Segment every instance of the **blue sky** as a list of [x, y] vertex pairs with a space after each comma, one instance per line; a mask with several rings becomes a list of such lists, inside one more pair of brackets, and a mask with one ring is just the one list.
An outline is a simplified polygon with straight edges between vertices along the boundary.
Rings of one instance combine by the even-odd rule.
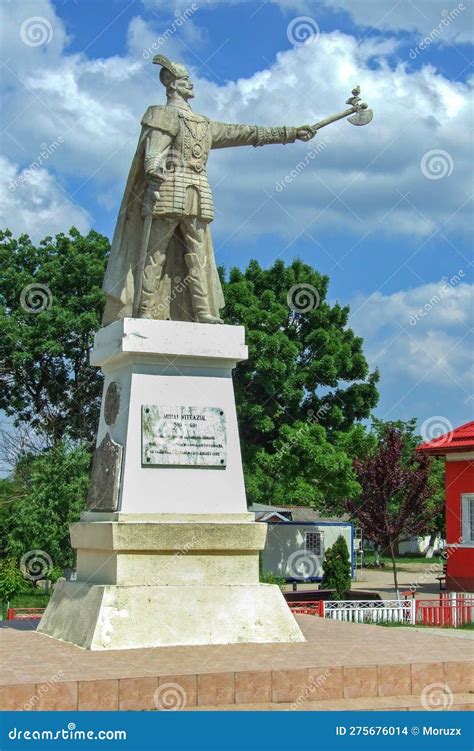
[[[355, 83], [374, 110], [374, 121], [366, 128], [353, 128], [345, 121], [329, 128], [308, 145], [228, 150], [211, 154], [209, 169], [217, 210], [213, 230], [218, 264], [244, 266], [253, 257], [266, 267], [278, 257], [287, 262], [298, 256], [330, 276], [330, 300], [351, 305], [353, 326], [364, 338], [368, 359], [381, 370], [379, 416], [392, 419], [416, 417], [427, 438], [440, 429], [472, 420], [472, 206], [471, 162], [472, 158], [472, 2], [447, 3], [443, 0], [288, 0], [260, 2], [213, 0], [106, 0], [24, 0], [20, 3], [2, 0], [3, 36], [2, 224], [37, 238], [76, 225], [84, 232], [91, 227], [111, 237], [142, 114], [148, 105], [165, 101], [151, 57], [158, 51], [189, 66], [196, 88], [195, 109], [219, 120], [273, 125], [310, 123], [342, 108]], [[58, 144], [39, 167], [20, 180], [45, 145]], [[305, 157], [308, 166], [277, 189]], [[319, 145], [309, 161], [306, 154]]]

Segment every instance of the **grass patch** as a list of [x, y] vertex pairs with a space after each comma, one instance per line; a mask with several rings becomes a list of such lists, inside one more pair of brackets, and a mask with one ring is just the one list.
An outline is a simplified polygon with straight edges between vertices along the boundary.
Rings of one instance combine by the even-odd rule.
[[451, 626], [442, 626], [423, 624], [411, 624], [402, 622], [380, 621], [372, 625], [378, 625], [386, 627], [418, 628], [436, 628], [442, 630], [474, 630], [474, 624], [472, 623], [462, 625], [457, 627]]
[[[423, 556], [399, 556], [395, 558], [396, 566], [403, 564], [420, 564], [429, 565], [438, 564], [441, 570], [444, 563], [445, 563], [444, 559], [439, 556], [435, 556], [431, 558], [426, 558]], [[363, 563], [363, 567], [366, 568], [370, 566], [372, 568], [375, 559], [373, 555], [369, 554], [364, 556]], [[384, 568], [392, 568], [392, 562], [391, 558], [384, 556], [380, 556], [380, 561], [384, 564]]]
[[[32, 589], [32, 591], [15, 596], [10, 602], [9, 606], [15, 608], [39, 608], [46, 607], [50, 598], [50, 594], [40, 590], [36, 590]], [[3, 601], [0, 605], [0, 612], [1, 620], [5, 620], [7, 613], [7, 603]]]

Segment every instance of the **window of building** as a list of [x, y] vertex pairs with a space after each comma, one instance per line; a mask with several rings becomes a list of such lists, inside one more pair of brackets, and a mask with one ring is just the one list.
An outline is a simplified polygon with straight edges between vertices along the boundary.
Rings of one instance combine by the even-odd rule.
[[462, 506], [462, 537], [463, 543], [467, 544], [474, 543], [474, 494], [464, 494], [461, 496]]
[[305, 532], [305, 547], [306, 551], [311, 553], [317, 556], [321, 556], [322, 552], [322, 534], [319, 532]]

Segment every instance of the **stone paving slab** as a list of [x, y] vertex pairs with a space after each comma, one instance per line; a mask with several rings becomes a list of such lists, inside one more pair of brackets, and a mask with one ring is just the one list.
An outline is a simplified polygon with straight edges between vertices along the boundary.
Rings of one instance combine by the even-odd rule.
[[[378, 697], [366, 699], [347, 699], [329, 700], [317, 702], [291, 703], [237, 704], [231, 704], [217, 707], [209, 706], [189, 707], [187, 711], [345, 711], [422, 711], [426, 709], [423, 705], [420, 697], [407, 696]], [[452, 696], [452, 704], [444, 707], [440, 706], [438, 711], [474, 711], [474, 695], [469, 693], [460, 693]], [[425, 711], [434, 711], [430, 709]]]
[[441, 635], [408, 629], [339, 622], [308, 615], [298, 615], [297, 619], [307, 641], [303, 643], [283, 644], [253, 644], [154, 648], [137, 650], [89, 651], [35, 632], [9, 628], [0, 630], [0, 661], [2, 666], [0, 686], [27, 680], [34, 682], [45, 681], [61, 670], [61, 681], [110, 678], [135, 677], [150, 675], [193, 674], [225, 671], [281, 669], [317, 667], [329, 664], [345, 666], [463, 661], [474, 658], [474, 644]]
[[474, 690], [473, 651], [471, 643], [460, 640], [407, 629], [337, 622], [301, 614], [297, 619], [307, 639], [306, 643], [183, 647], [91, 652], [32, 631], [0, 628], [0, 709], [130, 709], [137, 710], [156, 709], [164, 695], [170, 701], [184, 702], [186, 706], [217, 706], [305, 701], [347, 700], [388, 696], [419, 695], [426, 686], [436, 683], [447, 684], [452, 693]]

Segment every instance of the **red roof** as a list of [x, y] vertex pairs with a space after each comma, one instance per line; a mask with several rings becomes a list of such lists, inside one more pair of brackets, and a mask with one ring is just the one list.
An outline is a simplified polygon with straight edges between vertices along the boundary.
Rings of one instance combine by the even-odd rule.
[[471, 421], [448, 432], [418, 446], [417, 450], [427, 452], [436, 455], [443, 455], [450, 452], [459, 451], [474, 450], [474, 421]]

